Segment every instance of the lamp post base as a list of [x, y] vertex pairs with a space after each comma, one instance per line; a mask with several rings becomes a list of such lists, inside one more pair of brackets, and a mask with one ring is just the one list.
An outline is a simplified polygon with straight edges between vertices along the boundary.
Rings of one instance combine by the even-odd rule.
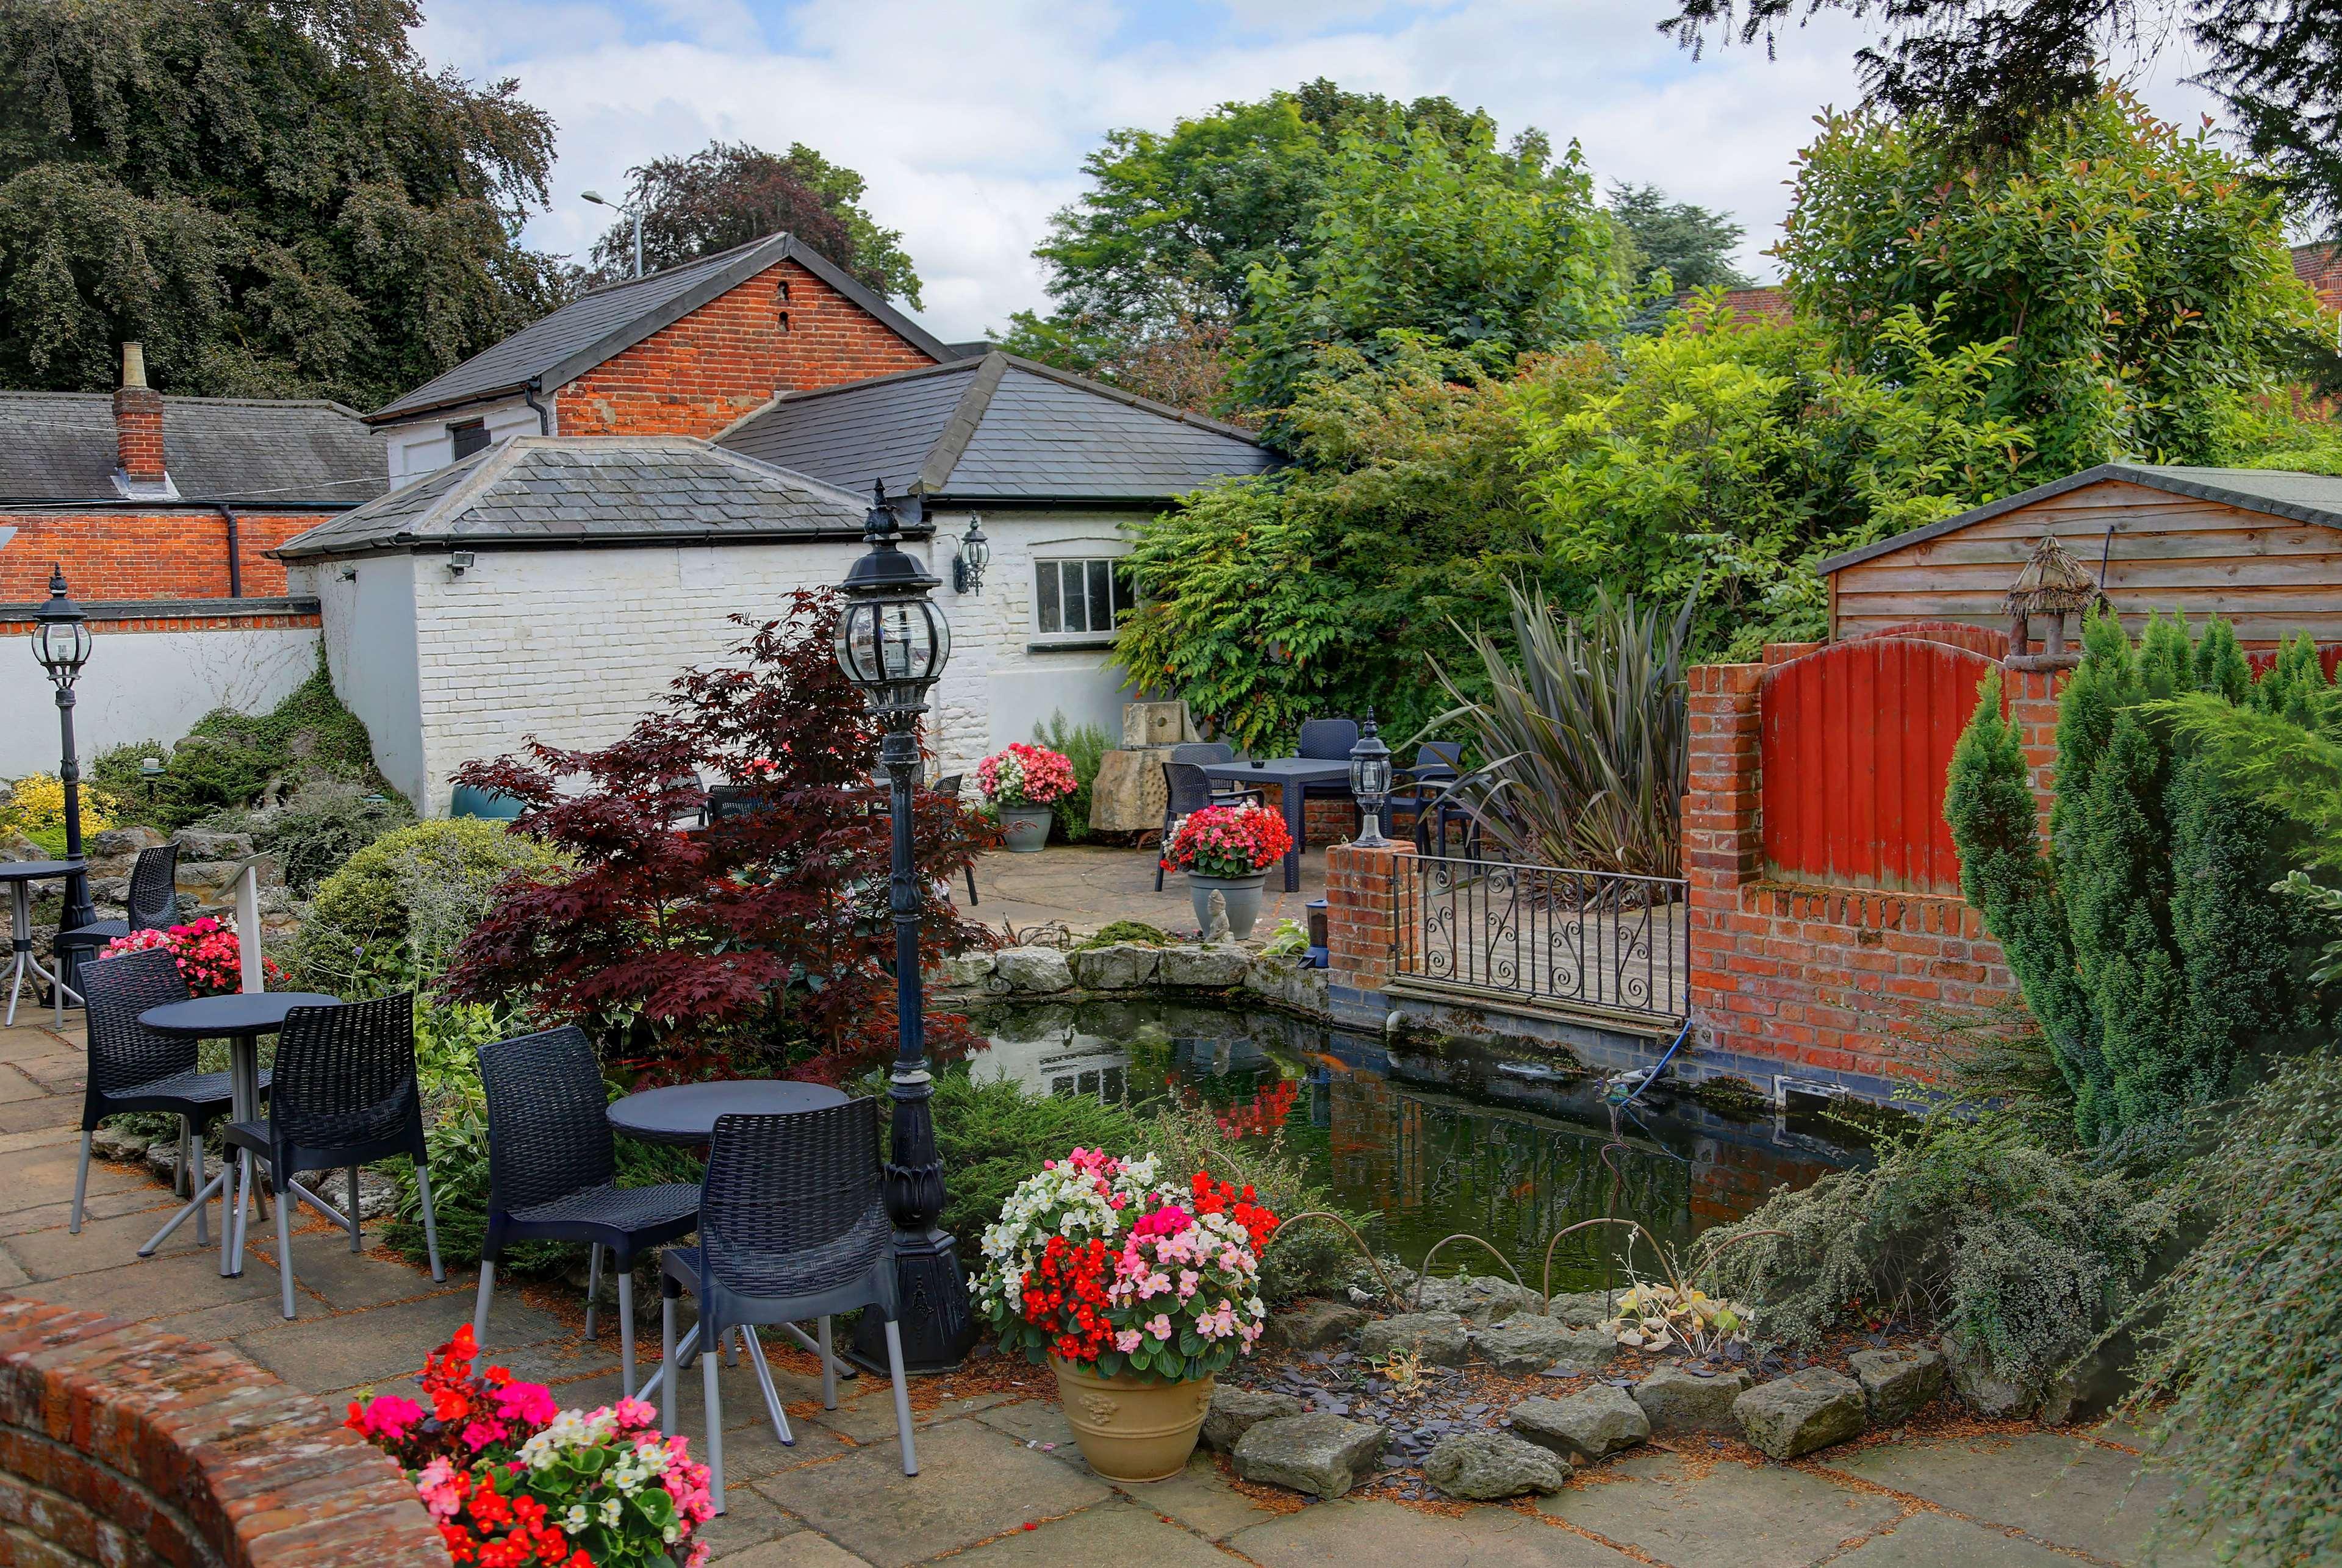
[[[956, 1256], [956, 1239], [939, 1229], [922, 1236], [896, 1233], [896, 1263], [902, 1353], [906, 1373], [931, 1373], [956, 1371], [976, 1341], [978, 1333], [969, 1309], [966, 1289]], [[846, 1355], [858, 1365], [884, 1375], [888, 1370], [883, 1324], [876, 1312], [864, 1312]]]

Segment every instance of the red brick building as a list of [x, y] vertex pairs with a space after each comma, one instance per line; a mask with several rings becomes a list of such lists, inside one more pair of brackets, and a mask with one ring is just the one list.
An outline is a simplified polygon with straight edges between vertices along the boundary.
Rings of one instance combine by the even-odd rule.
[[814, 390], [933, 365], [956, 356], [952, 349], [791, 235], [778, 234], [724, 252], [590, 292], [366, 416], [385, 440], [390, 478], [399, 482], [445, 465], [509, 434], [636, 434], [710, 436], [781, 394]]

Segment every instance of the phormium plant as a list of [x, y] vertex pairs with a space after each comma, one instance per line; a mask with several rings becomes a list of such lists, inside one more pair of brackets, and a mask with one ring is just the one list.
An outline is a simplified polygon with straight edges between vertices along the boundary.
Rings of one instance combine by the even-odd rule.
[[[736, 666], [689, 671], [626, 738], [601, 751], [567, 751], [532, 741], [523, 754], [465, 765], [455, 779], [522, 802], [513, 830], [563, 851], [574, 871], [515, 875], [457, 950], [445, 984], [459, 999], [518, 1001], [536, 1014], [596, 1027], [618, 1064], [663, 1076], [694, 1077], [747, 1061], [831, 1077], [886, 1049], [895, 1029], [888, 824], [876, 726], [830, 654], [838, 605], [829, 592], [798, 592], [781, 617], [755, 625]], [[921, 791], [914, 811], [915, 861], [922, 887], [948, 886], [993, 834], [983, 817], [933, 792]], [[926, 897], [919, 924], [923, 963], [990, 940], [943, 897]], [[689, 833], [676, 828], [702, 809], [707, 776], [756, 783], [756, 808]], [[931, 1018], [933, 1042], [945, 1054], [973, 1042], [963, 1018]]]

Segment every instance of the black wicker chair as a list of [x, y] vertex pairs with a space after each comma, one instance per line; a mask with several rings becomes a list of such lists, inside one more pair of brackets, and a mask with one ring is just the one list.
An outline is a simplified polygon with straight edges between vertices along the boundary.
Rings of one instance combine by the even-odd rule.
[[1260, 804], [1266, 799], [1262, 790], [1246, 788], [1218, 789], [1196, 763], [1174, 760], [1162, 764], [1166, 791], [1161, 852], [1156, 856], [1155, 891], [1162, 891], [1166, 874], [1165, 860], [1177, 821], [1205, 807]]
[[[68, 1232], [80, 1233], [94, 1133], [105, 1116], [126, 1112], [158, 1111], [179, 1114], [181, 1124], [177, 1189], [197, 1195], [138, 1251], [146, 1257], [193, 1212], [199, 1240], [207, 1240], [205, 1183], [203, 1173], [203, 1134], [212, 1121], [230, 1112], [233, 1101], [232, 1074], [197, 1070], [198, 1043], [149, 1030], [138, 1019], [152, 1008], [188, 999], [189, 994], [175, 960], [168, 952], [153, 949], [86, 962], [83, 968], [87, 1061], [81, 1144]], [[226, 1223], [226, 1189], [223, 1185], [223, 1224]]]
[[[719, 1116], [715, 1124], [702, 1193], [697, 1243], [661, 1253], [663, 1365], [676, 1368], [676, 1302], [687, 1291], [698, 1301], [696, 1352], [702, 1362], [712, 1498], [717, 1513], [724, 1512], [722, 1422], [716, 1349], [727, 1333], [742, 1329], [776, 1436], [786, 1444], [794, 1443], [755, 1328], [817, 1317], [825, 1408], [836, 1406], [835, 1371], [830, 1353], [832, 1315], [857, 1307], [876, 1311], [884, 1320], [903, 1473], [918, 1473], [901, 1353], [892, 1226], [883, 1203], [876, 1103], [866, 1097], [842, 1105], [788, 1114]], [[674, 1435], [676, 1379], [661, 1379], [662, 1430]]]
[[489, 1182], [485, 1238], [474, 1321], [475, 1335], [484, 1343], [495, 1268], [510, 1243], [541, 1240], [586, 1243], [590, 1251], [586, 1338], [595, 1337], [599, 1282], [606, 1250], [616, 1273], [624, 1389], [636, 1388], [632, 1270], [636, 1256], [688, 1233], [696, 1226], [700, 1191], [696, 1183], [671, 1183], [622, 1189], [616, 1186], [616, 1151], [604, 1081], [586, 1034], [575, 1026], [565, 1026], [483, 1046], [478, 1054], [487, 1114]]
[[[411, 992], [354, 1004], [290, 1009], [278, 1034], [268, 1115], [263, 1122], [231, 1122], [224, 1131], [227, 1141], [242, 1150], [230, 1271], [240, 1274], [255, 1158], [265, 1164], [278, 1197], [275, 1209], [282, 1313], [288, 1321], [295, 1316], [290, 1216], [296, 1197], [349, 1232], [351, 1251], [362, 1248], [357, 1185], [359, 1166], [402, 1153], [414, 1161], [432, 1277], [441, 1283], [446, 1277], [438, 1254], [415, 1054]], [[349, 1213], [342, 1215], [297, 1180], [298, 1172], [347, 1168]]]
[[106, 943], [138, 930], [164, 930], [178, 923], [175, 875], [179, 847], [175, 843], [141, 850], [135, 862], [129, 882], [125, 919], [102, 921], [56, 934], [53, 951], [65, 963], [76, 962], [75, 955], [102, 948]]
[[[1304, 759], [1348, 761], [1360, 738], [1359, 723], [1343, 717], [1305, 720], [1299, 727], [1296, 754]], [[1347, 780], [1304, 784], [1299, 786], [1305, 802], [1310, 798], [1338, 798], [1352, 802], [1358, 826], [1363, 828], [1363, 813], [1356, 811], [1355, 799]], [[1306, 834], [1306, 803], [1303, 835]]]

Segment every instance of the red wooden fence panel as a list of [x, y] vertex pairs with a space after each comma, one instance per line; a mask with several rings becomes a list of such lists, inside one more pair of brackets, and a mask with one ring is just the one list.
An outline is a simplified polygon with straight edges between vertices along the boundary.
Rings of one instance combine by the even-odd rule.
[[1977, 704], [1979, 683], [1997, 666], [1993, 659], [1948, 643], [1911, 637], [1877, 637], [1837, 644], [1769, 669], [1761, 677], [1760, 781], [1767, 876], [1784, 881], [1938, 894], [1958, 892], [1959, 863], [1941, 807], [1951, 752]]

